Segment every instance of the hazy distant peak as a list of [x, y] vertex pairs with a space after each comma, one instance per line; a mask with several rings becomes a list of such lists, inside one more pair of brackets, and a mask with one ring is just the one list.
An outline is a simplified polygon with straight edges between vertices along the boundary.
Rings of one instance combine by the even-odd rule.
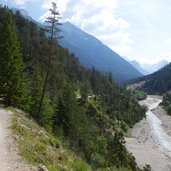
[[159, 70], [160, 69], [168, 64], [168, 61], [164, 60], [162, 60], [154, 64], [141, 64], [141, 67], [150, 73], [152, 73]]
[[29, 14], [26, 10], [22, 9], [13, 8], [11, 9], [15, 14], [18, 10], [20, 12], [22, 16], [26, 17], [26, 16], [30, 18], [31, 18], [29, 15]]

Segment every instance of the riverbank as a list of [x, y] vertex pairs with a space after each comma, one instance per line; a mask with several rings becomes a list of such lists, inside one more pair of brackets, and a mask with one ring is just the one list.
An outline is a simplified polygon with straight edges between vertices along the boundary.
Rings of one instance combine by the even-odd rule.
[[[153, 123], [150, 122], [155, 120], [151, 118], [148, 117], [153, 117], [153, 115], [151, 116], [151, 115], [146, 117], [148, 118], [141, 121], [134, 126], [132, 130], [132, 137], [130, 138], [126, 138], [126, 144], [127, 148], [133, 155], [135, 157], [138, 164], [141, 168], [145, 165], [147, 164], [151, 165], [152, 170], [155, 171], [170, 171], [171, 169], [171, 154], [166, 150], [164, 150], [160, 143], [156, 143], [156, 139], [155, 134], [152, 133], [152, 124], [155, 124], [155, 122]], [[147, 99], [140, 102], [141, 105], [145, 105], [149, 108], [155, 108], [155, 109], [151, 111], [156, 116], [163, 122], [162, 127], [166, 132], [169, 135], [171, 135], [171, 116], [168, 116], [164, 110], [161, 106], [155, 106], [162, 98], [159, 96], [148, 96], [148, 98]]]
[[158, 118], [162, 121], [163, 125], [163, 127], [167, 133], [167, 134], [171, 136], [171, 116], [167, 114], [165, 110], [160, 106], [159, 106], [154, 110], [153, 111]]

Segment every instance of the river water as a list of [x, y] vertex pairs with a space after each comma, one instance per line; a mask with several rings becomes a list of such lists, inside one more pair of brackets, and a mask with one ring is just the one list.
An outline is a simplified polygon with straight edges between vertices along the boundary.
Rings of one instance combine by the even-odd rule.
[[153, 97], [148, 97], [146, 101], [146, 105], [147, 105], [149, 110], [146, 112], [146, 116], [147, 120], [149, 123], [151, 135], [156, 144], [160, 145], [160, 148], [162, 148], [167, 151], [171, 152], [171, 138], [164, 129], [164, 127], [162, 125], [162, 121], [153, 113], [153, 109], [155, 109], [162, 101], [163, 100]]

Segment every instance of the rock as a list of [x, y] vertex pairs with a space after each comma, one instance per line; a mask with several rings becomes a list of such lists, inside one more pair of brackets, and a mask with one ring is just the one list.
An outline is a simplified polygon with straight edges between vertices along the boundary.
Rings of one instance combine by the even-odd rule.
[[48, 171], [48, 169], [43, 165], [39, 165], [38, 167], [38, 171]]
[[47, 134], [44, 130], [40, 130], [36, 133], [40, 136], [43, 135], [47, 135]]
[[61, 161], [62, 160], [62, 156], [59, 156], [58, 159], [59, 160]]

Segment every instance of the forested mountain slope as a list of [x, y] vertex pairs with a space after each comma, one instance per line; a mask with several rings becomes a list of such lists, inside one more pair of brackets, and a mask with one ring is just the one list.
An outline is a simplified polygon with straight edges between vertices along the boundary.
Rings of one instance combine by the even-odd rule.
[[136, 79], [132, 82], [135, 83], [137, 83], [145, 81], [145, 83], [139, 88], [151, 94], [155, 94], [153, 93], [160, 94], [165, 93], [171, 90], [171, 63], [169, 64], [158, 71], [154, 73], [144, 77], [138, 78], [140, 79]]
[[[25, 19], [17, 12], [13, 14], [5, 7], [0, 9], [0, 63], [7, 72], [0, 73], [1, 81], [0, 88], [7, 92], [0, 91], [0, 97], [2, 97], [2, 103], [20, 108], [29, 113], [31, 117], [47, 130], [62, 140], [65, 147], [70, 149], [73, 153], [81, 158], [91, 166], [92, 170], [103, 169], [111, 169], [124, 167], [130, 170], [139, 171], [134, 159], [128, 152], [125, 147], [125, 143], [123, 135], [126, 131], [145, 116], [144, 111], [138, 104], [137, 100], [132, 95], [132, 93], [118, 86], [113, 79], [111, 73], [103, 75], [94, 68], [88, 69], [81, 66], [77, 58], [66, 49], [56, 44], [56, 40], [51, 41], [46, 35], [43, 29], [37, 26], [35, 23]], [[47, 88], [45, 92], [45, 97], [40, 115], [37, 115], [46, 73], [50, 46], [53, 46], [52, 60], [50, 64], [50, 71], [47, 83]], [[41, 160], [36, 162], [42, 163]], [[10, 72], [13, 68], [14, 72]], [[13, 84], [10, 80], [14, 80]], [[52, 167], [48, 169], [53, 170]], [[14, 60], [17, 59], [18, 63]]]

